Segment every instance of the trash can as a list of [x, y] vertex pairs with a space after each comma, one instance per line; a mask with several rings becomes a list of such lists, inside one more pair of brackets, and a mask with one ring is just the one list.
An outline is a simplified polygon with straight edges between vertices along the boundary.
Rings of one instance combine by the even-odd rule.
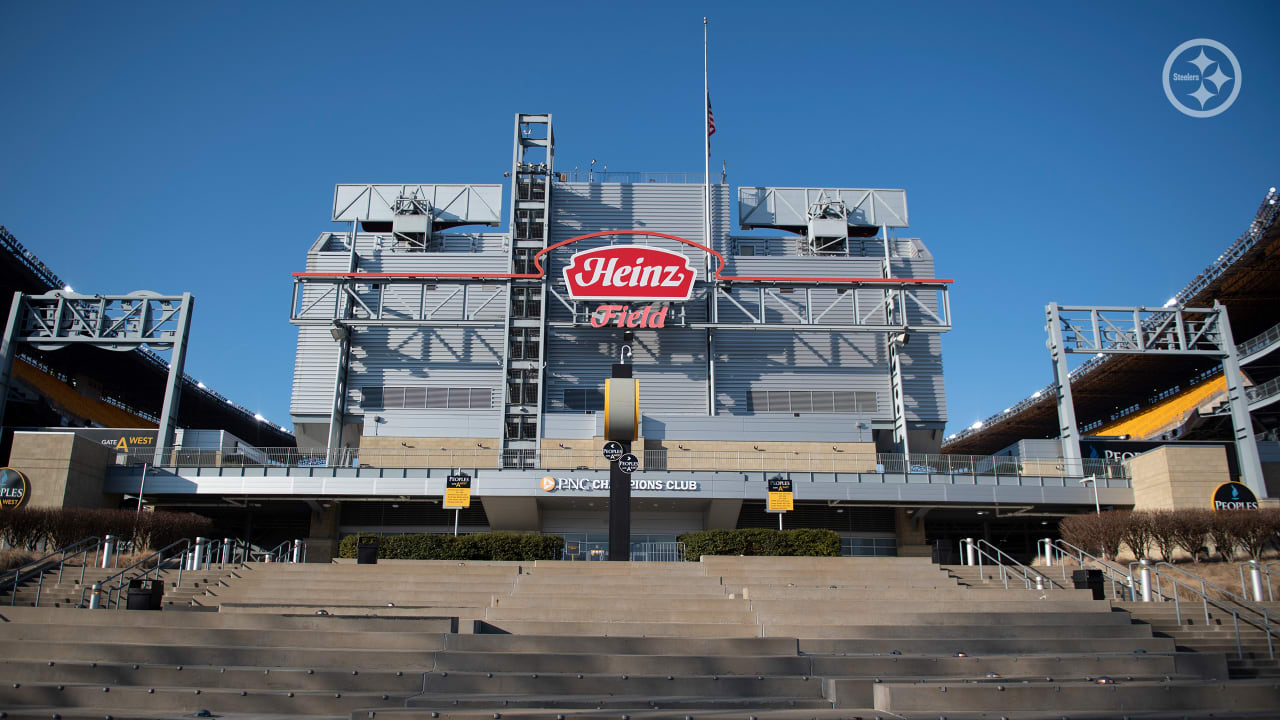
[[126, 608], [130, 610], [162, 610], [163, 582], [158, 580], [133, 579], [129, 581], [126, 603]]
[[1104, 583], [1102, 570], [1097, 569], [1084, 569], [1072, 571], [1072, 577], [1073, 587], [1076, 589], [1087, 589], [1092, 591], [1093, 599], [1098, 600], [1105, 599]]
[[358, 543], [357, 550], [357, 564], [376, 564], [378, 555], [378, 538], [365, 538], [361, 537]]
[[949, 539], [938, 539], [933, 542], [932, 555], [932, 564], [939, 564], [948, 565], [954, 563], [953, 554], [953, 542]]

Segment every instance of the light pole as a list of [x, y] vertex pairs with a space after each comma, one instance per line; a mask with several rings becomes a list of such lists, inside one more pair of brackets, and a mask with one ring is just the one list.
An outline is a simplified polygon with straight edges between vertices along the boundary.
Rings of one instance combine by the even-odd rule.
[[1092, 483], [1093, 487], [1095, 503], [1095, 508], [1096, 514], [1100, 515], [1100, 506], [1098, 492], [1098, 485], [1096, 475], [1078, 480], [1081, 484]]
[[144, 463], [141, 477], [139, 493], [137, 500], [137, 505], [135, 513], [135, 522], [139, 515], [143, 504], [143, 495], [145, 487], [145, 481], [149, 464]]

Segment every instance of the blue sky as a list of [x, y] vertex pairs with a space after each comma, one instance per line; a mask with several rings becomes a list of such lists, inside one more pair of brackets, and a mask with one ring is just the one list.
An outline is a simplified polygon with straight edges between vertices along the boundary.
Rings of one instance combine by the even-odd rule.
[[[276, 423], [287, 425], [295, 332], [288, 322], [289, 273], [302, 268], [306, 247], [327, 228], [334, 183], [341, 182], [505, 182], [513, 112], [553, 112], [560, 170], [598, 160], [614, 170], [701, 171], [701, 16], [711, 17], [711, 89], [717, 122], [712, 163], [727, 162], [731, 185], [906, 187], [913, 228], [934, 253], [939, 276], [956, 279], [952, 299], [956, 328], [943, 339], [951, 433], [1013, 403], [1052, 379], [1043, 328], [1045, 303], [1161, 305], [1243, 232], [1267, 188], [1280, 183], [1279, 9], [1274, 3], [759, 3], [562, 3], [454, 3], [0, 3], [0, 221], [78, 291], [191, 291], [197, 298], [188, 373]], [[1244, 76], [1234, 105], [1212, 119], [1189, 118], [1172, 108], [1160, 83], [1164, 60], [1178, 44], [1193, 38], [1214, 38], [1234, 51]]]

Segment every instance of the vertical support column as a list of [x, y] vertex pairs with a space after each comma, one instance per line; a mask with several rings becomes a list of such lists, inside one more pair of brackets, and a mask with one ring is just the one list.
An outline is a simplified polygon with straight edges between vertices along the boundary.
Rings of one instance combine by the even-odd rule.
[[1046, 328], [1049, 335], [1048, 346], [1053, 364], [1055, 382], [1057, 386], [1057, 406], [1064, 465], [1064, 472], [1083, 476], [1083, 466], [1078, 427], [1076, 419], [1070, 385], [1070, 374], [1067, 361], [1058, 304], [1054, 302], [1046, 306], [1047, 323]]
[[[352, 327], [341, 322], [349, 317], [352, 303], [345, 285], [340, 285], [336, 308], [337, 317], [333, 326], [338, 346], [327, 445], [329, 464], [334, 462], [335, 452], [341, 448], [343, 429], [346, 412], [347, 383], [350, 354]], [[360, 257], [357, 252], [357, 241], [358, 221], [353, 220], [352, 224], [347, 273], [357, 272]]]
[[160, 419], [154, 460], [156, 465], [160, 465], [164, 460], [164, 451], [173, 445], [174, 427], [180, 404], [181, 384], [185, 363], [185, 355], [191, 316], [194, 301], [190, 293], [183, 293], [178, 315]]
[[907, 424], [905, 413], [905, 395], [902, 379], [899, 342], [892, 333], [888, 338], [888, 345], [890, 364], [891, 391], [893, 404], [893, 439], [900, 446], [905, 458], [906, 468], [910, 467], [910, 451]]
[[12, 374], [12, 370], [16, 349], [16, 338], [23, 301], [23, 293], [15, 291], [3, 338], [0, 338], [0, 427], [4, 426], [3, 421]]
[[1243, 482], [1260, 498], [1267, 497], [1267, 490], [1262, 471], [1259, 453], [1254, 433], [1243, 382], [1243, 376], [1240, 368], [1238, 351], [1231, 330], [1226, 307], [1216, 300], [1214, 304], [1224, 353], [1223, 365], [1236, 449]]

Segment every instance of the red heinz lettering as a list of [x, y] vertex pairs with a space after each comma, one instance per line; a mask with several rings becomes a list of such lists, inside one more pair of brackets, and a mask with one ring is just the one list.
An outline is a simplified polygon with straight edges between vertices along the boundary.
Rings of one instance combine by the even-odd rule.
[[[591, 249], [574, 254], [562, 271], [571, 300], [633, 300], [659, 302], [686, 301], [691, 297], [696, 272], [690, 260], [681, 253], [654, 247], [631, 245], [621, 245]], [[629, 317], [621, 321], [620, 327], [634, 321]], [[623, 312], [621, 305], [612, 312]], [[634, 322], [641, 322], [638, 316]], [[610, 306], [601, 306], [602, 310]]]

